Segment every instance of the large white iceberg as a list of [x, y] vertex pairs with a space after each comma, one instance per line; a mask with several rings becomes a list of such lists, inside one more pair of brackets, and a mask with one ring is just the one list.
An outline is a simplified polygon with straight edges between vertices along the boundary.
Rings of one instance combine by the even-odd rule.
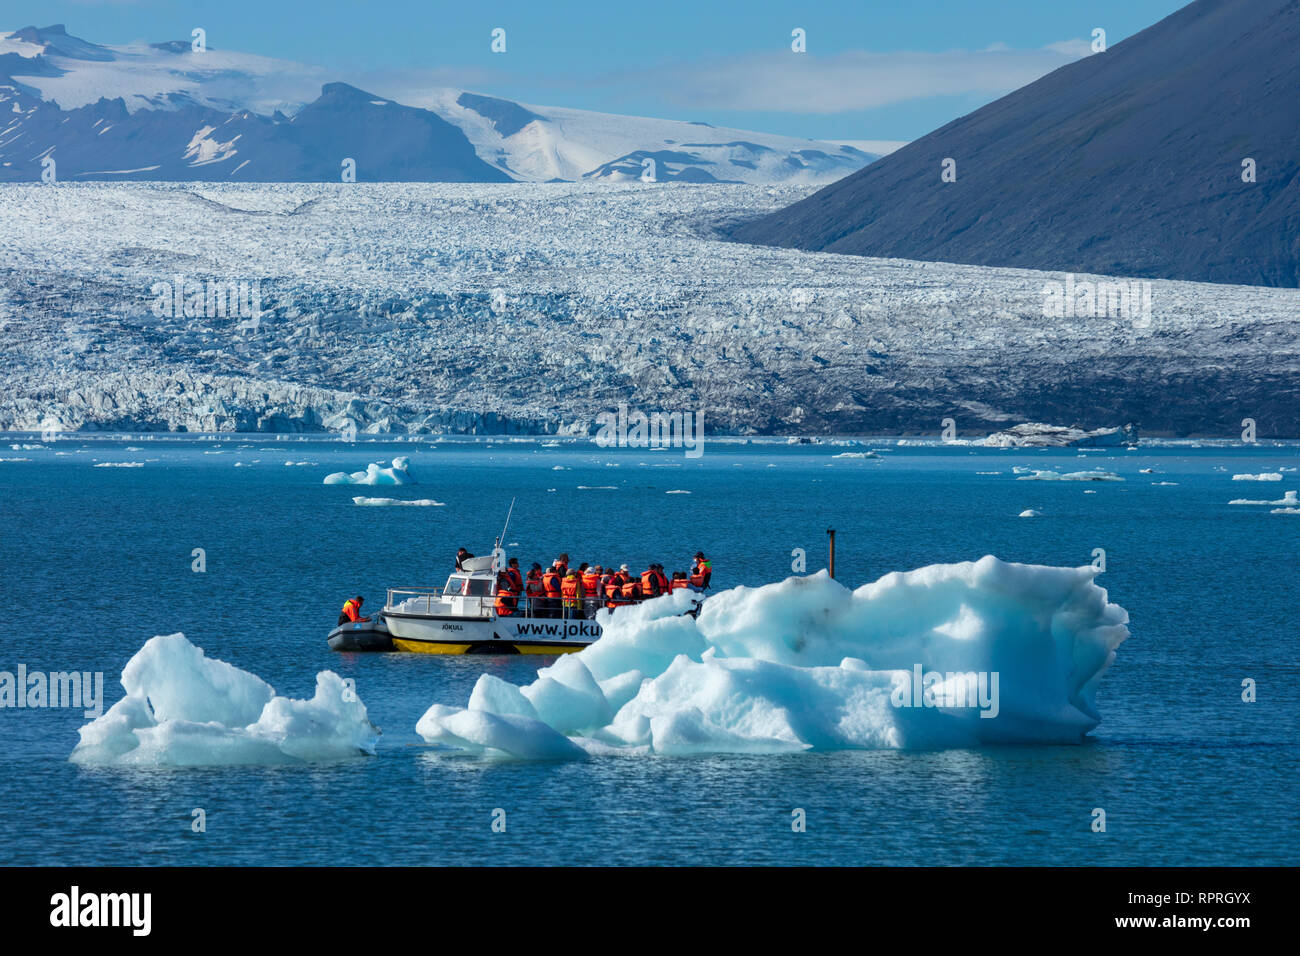
[[390, 467], [385, 467], [380, 463], [370, 463], [365, 471], [352, 473], [342, 472], [332, 473], [323, 479], [323, 484], [346, 484], [375, 486], [380, 485], [400, 485], [414, 483], [414, 479], [409, 472], [409, 457], [401, 456], [393, 459]]
[[525, 758], [560, 758], [598, 752], [685, 754], [729, 752], [774, 753], [808, 750], [959, 747], [1006, 742], [1078, 743], [1101, 720], [1093, 695], [1127, 633], [1127, 614], [1095, 583], [1093, 567], [1057, 568], [1006, 563], [992, 557], [889, 575], [852, 591], [822, 573], [755, 588], [738, 587], [709, 597], [696, 619], [686, 615], [692, 594], [683, 590], [612, 615], [600, 611], [604, 634], [597, 643], [542, 670], [534, 683], [519, 688], [487, 673], [481, 676], [465, 708], [434, 704], [417, 723], [417, 734], [440, 747], [464, 753]]
[[126, 664], [120, 681], [127, 694], [99, 718], [79, 728], [80, 739], [69, 759], [86, 765], [185, 766], [286, 763], [334, 760], [374, 753], [378, 734], [351, 685], [329, 670], [317, 674], [315, 695], [307, 701], [278, 696], [272, 687], [255, 675], [207, 656], [180, 633], [152, 637]]

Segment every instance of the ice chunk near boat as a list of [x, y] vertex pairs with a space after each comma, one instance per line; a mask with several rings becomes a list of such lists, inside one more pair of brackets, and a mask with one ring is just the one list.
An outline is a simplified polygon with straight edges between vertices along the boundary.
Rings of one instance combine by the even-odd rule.
[[99, 718], [79, 728], [80, 739], [69, 759], [85, 765], [186, 766], [287, 763], [334, 760], [374, 753], [378, 733], [350, 684], [329, 670], [317, 674], [314, 697], [304, 700], [282, 697], [260, 677], [210, 657], [180, 634], [152, 637], [126, 664], [120, 681], [127, 694]]
[[347, 473], [343, 472], [332, 473], [323, 480], [323, 484], [388, 485], [400, 485], [414, 483], [415, 479], [409, 474], [409, 457], [401, 456], [393, 458], [391, 466], [384, 467], [382, 462], [370, 463], [364, 472]]
[[528, 758], [533, 752], [562, 756], [561, 737], [590, 754], [784, 753], [806, 750], [961, 747], [992, 743], [1078, 742], [1101, 721], [1094, 698], [1097, 686], [1127, 634], [1127, 614], [1095, 583], [1093, 567], [1059, 568], [1006, 563], [990, 556], [977, 561], [894, 573], [851, 591], [822, 572], [755, 588], [740, 587], [710, 596], [695, 618], [686, 615], [692, 596], [685, 590], [599, 617], [605, 632], [598, 642], [540, 671], [536, 681], [520, 688], [489, 674], [481, 676], [465, 708], [435, 704], [420, 720], [416, 731], [432, 744], [474, 754]]

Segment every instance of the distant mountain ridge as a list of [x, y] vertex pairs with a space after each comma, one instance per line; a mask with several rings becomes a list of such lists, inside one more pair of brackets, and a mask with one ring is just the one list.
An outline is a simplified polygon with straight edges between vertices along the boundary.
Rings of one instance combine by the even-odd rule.
[[343, 160], [354, 159], [358, 181], [470, 182], [632, 180], [648, 175], [659, 181], [822, 184], [852, 173], [877, 157], [851, 146], [711, 127], [705, 124], [535, 106], [447, 87], [427, 91], [427, 103], [407, 104], [328, 79], [321, 71], [256, 56], [212, 49], [194, 53], [189, 41], [178, 40], [121, 47], [103, 46], [69, 35], [62, 24], [0, 34], [0, 182], [38, 181], [45, 157], [54, 156], [58, 178], [65, 181], [133, 180], [266, 182], [339, 181]]
[[[920, 139], [790, 207], [738, 227], [732, 236], [739, 241], [817, 251], [983, 265], [1289, 287], [1300, 283], [1300, 0], [1197, 0], [1164, 20], [1100, 53], [1078, 60]], [[947, 159], [955, 161], [955, 182], [940, 180]]]

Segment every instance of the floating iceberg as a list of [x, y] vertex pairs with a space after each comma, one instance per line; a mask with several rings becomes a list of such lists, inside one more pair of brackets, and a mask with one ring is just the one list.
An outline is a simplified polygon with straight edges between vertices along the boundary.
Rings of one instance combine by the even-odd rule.
[[874, 452], [869, 451], [863, 452], [843, 452], [830, 456], [834, 459], [879, 459], [881, 456]]
[[80, 739], [69, 759], [86, 765], [180, 766], [287, 763], [335, 760], [375, 752], [378, 730], [368, 720], [366, 709], [348, 683], [329, 670], [317, 674], [315, 694], [309, 701], [278, 696], [272, 687], [257, 676], [207, 656], [180, 633], [152, 637], [126, 664], [120, 681], [127, 694], [99, 718], [79, 728]]
[[1032, 517], [1041, 516], [1042, 512], [1032, 509], [1027, 509], [1019, 513], [1018, 517]]
[[96, 468], [140, 468], [144, 467], [144, 462], [103, 462], [92, 466]]
[[1124, 479], [1111, 472], [1100, 470], [1093, 470], [1063, 473], [1047, 470], [1036, 470], [1029, 474], [1022, 474], [1016, 480], [1086, 481], [1124, 481]]
[[381, 463], [370, 463], [365, 472], [356, 472], [349, 474], [345, 472], [332, 473], [323, 480], [324, 484], [386, 485], [401, 485], [415, 482], [409, 472], [409, 457], [394, 457], [390, 467], [383, 467]]
[[416, 499], [410, 500], [381, 497], [374, 497], [354, 496], [352, 500], [357, 506], [408, 506], [441, 507], [446, 504], [432, 499]]
[[852, 591], [822, 573], [755, 588], [738, 587], [709, 597], [696, 619], [685, 615], [692, 597], [684, 590], [602, 617], [601, 641], [540, 671], [535, 682], [520, 688], [490, 674], [481, 675], [465, 708], [434, 704], [415, 728], [426, 741], [459, 753], [532, 759], [614, 752], [637, 754], [778, 753], [808, 750], [963, 747], [1002, 742], [1078, 742], [1101, 720], [1093, 695], [1127, 633], [1127, 615], [1095, 582], [1092, 567], [1056, 568], [1006, 563], [990, 556], [977, 561], [890, 574]]
[[1295, 490], [1284, 491], [1284, 498], [1273, 500], [1263, 500], [1235, 499], [1230, 501], [1229, 505], [1243, 505], [1289, 507], [1300, 507], [1300, 501]]
[[1282, 481], [1282, 473], [1261, 473], [1259, 474], [1234, 474], [1231, 480], [1238, 481]]

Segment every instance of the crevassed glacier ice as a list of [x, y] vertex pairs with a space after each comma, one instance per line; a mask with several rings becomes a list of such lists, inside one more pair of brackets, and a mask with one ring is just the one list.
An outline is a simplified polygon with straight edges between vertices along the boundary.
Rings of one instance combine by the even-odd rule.
[[127, 694], [99, 718], [79, 728], [80, 739], [69, 759], [87, 765], [182, 766], [287, 763], [343, 759], [375, 751], [378, 731], [368, 720], [366, 708], [348, 684], [334, 672], [323, 671], [317, 674], [315, 695], [307, 701], [278, 696], [272, 687], [255, 675], [207, 655], [178, 633], [150, 638], [126, 665], [120, 681]]
[[370, 463], [365, 471], [352, 473], [340, 472], [332, 473], [323, 479], [323, 484], [386, 485], [401, 485], [415, 482], [409, 472], [409, 457], [400, 456], [393, 459], [391, 466], [385, 467], [380, 463]]
[[540, 671], [536, 682], [519, 688], [487, 673], [481, 676], [465, 708], [434, 704], [415, 728], [426, 740], [457, 751], [494, 756], [563, 758], [581, 753], [779, 753], [808, 750], [961, 747], [993, 743], [1076, 743], [1101, 720], [1093, 695], [1127, 633], [1128, 614], [1095, 583], [1093, 567], [1061, 568], [1006, 563], [989, 555], [977, 561], [892, 573], [852, 591], [823, 572], [756, 588], [740, 587], [709, 597], [696, 619], [685, 615], [691, 596], [684, 590], [601, 618], [605, 633], [597, 643]]

